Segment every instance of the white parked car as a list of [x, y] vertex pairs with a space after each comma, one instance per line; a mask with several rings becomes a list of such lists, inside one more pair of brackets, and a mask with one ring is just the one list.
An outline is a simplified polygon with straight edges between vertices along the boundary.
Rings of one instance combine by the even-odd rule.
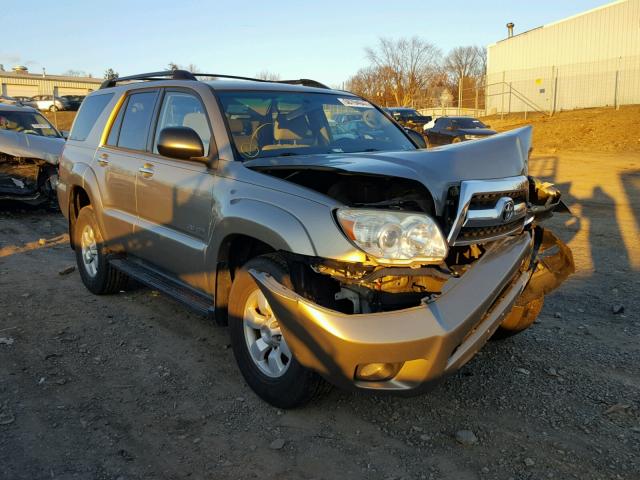
[[38, 95], [31, 98], [30, 106], [32, 106], [37, 109], [43, 111], [47, 110], [53, 112], [63, 110], [67, 110], [69, 107], [69, 102], [65, 98], [59, 97], [55, 97], [52, 95]]

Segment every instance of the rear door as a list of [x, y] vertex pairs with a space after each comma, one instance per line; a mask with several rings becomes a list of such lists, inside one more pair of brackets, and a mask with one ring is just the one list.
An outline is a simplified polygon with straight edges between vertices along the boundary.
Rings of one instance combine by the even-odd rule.
[[210, 233], [213, 204], [213, 192], [215, 177], [204, 162], [170, 158], [160, 155], [157, 148], [157, 141], [162, 128], [180, 126], [192, 128], [200, 137], [205, 148], [205, 155], [209, 155], [211, 149], [215, 151], [208, 116], [202, 101], [194, 90], [177, 88], [164, 91], [152, 141], [143, 166], [137, 173], [137, 210], [139, 219], [135, 229], [135, 235], [146, 247], [137, 253], [144, 260], [177, 277], [194, 288], [206, 291], [206, 273], [203, 268]]
[[135, 189], [137, 172], [145, 164], [143, 158], [148, 142], [150, 129], [159, 94], [157, 88], [147, 90], [134, 90], [125, 98], [111, 127], [105, 144], [97, 149], [94, 162], [99, 184], [102, 188], [101, 195], [103, 203], [103, 218], [109, 242], [114, 245], [120, 245], [129, 252], [134, 253], [141, 248], [140, 243], [133, 237], [134, 225], [137, 221], [137, 215]]

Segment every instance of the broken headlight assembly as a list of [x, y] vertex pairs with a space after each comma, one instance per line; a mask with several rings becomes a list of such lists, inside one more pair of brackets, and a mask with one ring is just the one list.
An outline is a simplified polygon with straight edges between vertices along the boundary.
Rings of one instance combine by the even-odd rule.
[[441, 263], [447, 255], [448, 247], [437, 223], [428, 214], [401, 212], [384, 210], [340, 208], [336, 213], [336, 217], [340, 226], [347, 237], [359, 248], [373, 257], [381, 264]]

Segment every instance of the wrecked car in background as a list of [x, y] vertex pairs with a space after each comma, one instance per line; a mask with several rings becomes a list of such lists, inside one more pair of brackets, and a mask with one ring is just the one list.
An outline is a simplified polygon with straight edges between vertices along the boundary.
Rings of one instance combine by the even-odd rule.
[[14, 105], [0, 104], [0, 200], [16, 200], [35, 205], [56, 201], [55, 188], [57, 183], [58, 161], [66, 140], [43, 115], [33, 108]]
[[83, 102], [61, 160], [58, 199], [69, 224], [70, 237], [83, 283], [94, 294], [118, 293], [130, 276], [229, 326], [233, 351], [244, 379], [261, 398], [281, 408], [301, 406], [330, 383], [344, 388], [416, 394], [467, 363], [490, 337], [511, 335], [530, 327], [541, 310], [544, 296], [560, 285], [574, 269], [571, 251], [539, 222], [563, 205], [556, 187], [527, 176], [532, 128], [527, 127], [475, 141], [421, 151], [405, 129], [368, 101], [308, 79], [272, 82], [233, 76], [195, 74], [179, 70], [108, 80]]

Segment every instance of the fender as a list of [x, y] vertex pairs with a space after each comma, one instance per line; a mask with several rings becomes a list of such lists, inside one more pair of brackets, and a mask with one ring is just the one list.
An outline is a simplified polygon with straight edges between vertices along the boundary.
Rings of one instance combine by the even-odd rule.
[[255, 238], [269, 245], [276, 250], [293, 251], [300, 254], [313, 256], [318, 255], [306, 228], [299, 219], [287, 211], [273, 204], [259, 200], [242, 198], [232, 199], [222, 212], [222, 220], [214, 226], [208, 255], [213, 263], [219, 257], [221, 245], [230, 235], [239, 234]]

